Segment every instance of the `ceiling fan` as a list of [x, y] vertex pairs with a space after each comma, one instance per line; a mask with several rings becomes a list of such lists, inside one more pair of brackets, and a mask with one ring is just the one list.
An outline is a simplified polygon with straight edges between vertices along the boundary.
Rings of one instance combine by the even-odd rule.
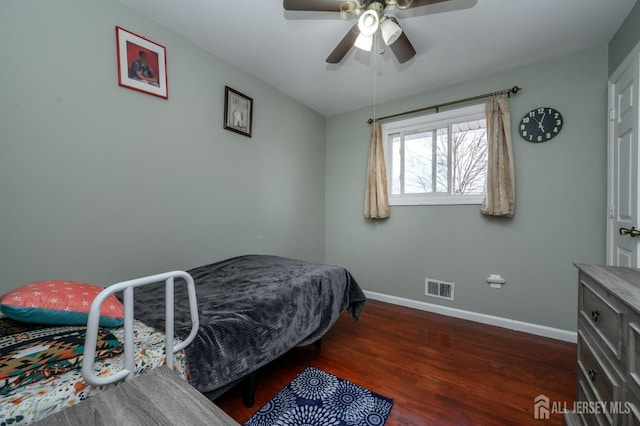
[[359, 16], [358, 22], [353, 26], [327, 58], [325, 62], [334, 64], [339, 63], [353, 46], [370, 52], [379, 29], [384, 43], [391, 48], [392, 52], [400, 63], [405, 63], [417, 54], [406, 35], [402, 30], [396, 17], [390, 15], [396, 10], [400, 11], [450, 0], [283, 0], [284, 9], [291, 11], [308, 11], [339, 12], [342, 19], [346, 19], [352, 16]]

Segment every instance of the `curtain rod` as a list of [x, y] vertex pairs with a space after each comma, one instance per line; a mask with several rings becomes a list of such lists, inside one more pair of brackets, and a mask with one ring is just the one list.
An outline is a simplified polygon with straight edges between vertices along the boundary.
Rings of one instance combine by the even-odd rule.
[[518, 93], [522, 89], [515, 85], [514, 87], [480, 95], [443, 103], [395, 114], [374, 118], [369, 118], [367, 122], [370, 124], [375, 121], [379, 121], [397, 117], [435, 109], [438, 113], [440, 108], [450, 106], [455, 104], [464, 103], [504, 94], [510, 95]]

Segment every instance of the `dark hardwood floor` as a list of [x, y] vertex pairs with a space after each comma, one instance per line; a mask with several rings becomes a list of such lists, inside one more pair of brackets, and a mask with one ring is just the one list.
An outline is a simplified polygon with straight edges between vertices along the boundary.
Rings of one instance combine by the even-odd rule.
[[553, 401], [573, 402], [576, 397], [576, 345], [554, 340], [369, 300], [358, 322], [353, 322], [345, 313], [322, 340], [322, 349], [318, 350], [313, 346], [295, 349], [259, 371], [255, 407], [248, 409], [243, 406], [240, 389], [234, 389], [215, 402], [241, 424], [307, 366], [312, 365], [396, 400], [387, 425], [523, 425], [562, 424], [562, 417], [555, 413], [549, 421], [533, 420], [533, 399], [543, 393]]

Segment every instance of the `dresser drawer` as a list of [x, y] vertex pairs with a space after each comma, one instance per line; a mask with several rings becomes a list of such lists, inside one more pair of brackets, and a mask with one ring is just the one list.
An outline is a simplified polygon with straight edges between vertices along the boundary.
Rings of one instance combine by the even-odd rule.
[[[592, 412], [583, 411], [577, 414], [581, 422], [581, 424], [589, 426], [595, 426], [606, 425], [610, 424], [606, 417], [600, 413], [597, 414]], [[583, 402], [592, 402], [596, 400], [591, 394], [589, 389], [589, 385], [579, 378], [578, 381], [578, 394], [577, 392], [578, 401]]]
[[623, 411], [625, 420], [624, 425], [629, 426], [640, 426], [640, 399], [632, 392], [628, 392], [628, 402], [620, 408]]
[[640, 394], [640, 319], [635, 315], [631, 315], [631, 321], [628, 325], [628, 343], [627, 350], [628, 364], [627, 362], [628, 374], [627, 381], [630, 387], [638, 394]]
[[607, 350], [621, 365], [623, 361], [623, 352], [622, 354], [623, 340], [624, 309], [616, 299], [607, 294], [607, 292], [591, 281], [588, 277], [581, 275], [580, 280], [580, 288], [579, 315], [582, 319], [584, 323], [596, 337], [602, 341]]
[[636, 405], [637, 404], [630, 403], [628, 407], [629, 407], [629, 411], [626, 415], [624, 425], [629, 426], [640, 426], [640, 412], [639, 410], [640, 406]]
[[[592, 396], [592, 401], [607, 402], [607, 403], [623, 401], [624, 394], [623, 381], [616, 369], [604, 360], [597, 352], [592, 345], [589, 337], [582, 329], [577, 332], [579, 337], [578, 352], [578, 377], [579, 387], [587, 388], [589, 392], [585, 392], [587, 397]], [[620, 423], [618, 415], [607, 412], [595, 417], [600, 418], [606, 418], [608, 424], [616, 425]]]

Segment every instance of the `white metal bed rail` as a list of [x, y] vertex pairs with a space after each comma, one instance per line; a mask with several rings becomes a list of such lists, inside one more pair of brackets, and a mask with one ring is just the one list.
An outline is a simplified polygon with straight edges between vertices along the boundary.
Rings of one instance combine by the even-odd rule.
[[[92, 303], [88, 317], [82, 371], [83, 376], [86, 382], [94, 386], [102, 386], [117, 382], [124, 379], [129, 380], [135, 376], [133, 335], [134, 315], [134, 288], [165, 281], [165, 353], [166, 365], [173, 370], [174, 354], [182, 350], [194, 340], [199, 327], [199, 321], [194, 280], [186, 271], [174, 271], [126, 281], [111, 285], [100, 292]], [[106, 298], [119, 291], [123, 291], [124, 299], [124, 346], [125, 368], [106, 377], [100, 377], [93, 372], [101, 307]], [[192, 327], [189, 336], [179, 344], [174, 346], [174, 282], [176, 278], [183, 279], [187, 286]]]

